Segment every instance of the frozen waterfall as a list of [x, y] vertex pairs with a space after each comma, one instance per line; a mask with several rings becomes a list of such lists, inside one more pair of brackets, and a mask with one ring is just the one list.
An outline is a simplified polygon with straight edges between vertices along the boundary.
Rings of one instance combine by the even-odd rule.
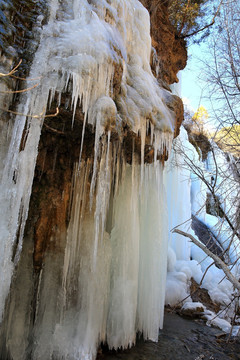
[[[38, 81], [38, 86], [23, 94], [17, 109], [12, 131], [2, 154], [4, 164], [1, 174], [0, 192], [1, 196], [0, 222], [1, 242], [0, 316], [3, 320], [2, 358], [10, 356], [13, 360], [31, 358], [36, 360], [57, 359], [74, 359], [91, 360], [95, 358], [99, 343], [106, 342], [110, 348], [126, 348], [135, 343], [137, 331], [141, 332], [145, 339], [158, 340], [158, 328], [162, 327], [165, 292], [168, 232], [166, 201], [163, 183], [163, 167], [158, 158], [161, 154], [170, 152], [174, 129], [174, 117], [164, 101], [166, 90], [162, 90], [151, 72], [150, 63], [151, 44], [149, 14], [138, 0], [89, 1], [85, 0], [50, 0], [47, 24], [42, 25], [40, 17], [35, 29], [41, 36], [39, 46], [34, 58], [27, 83], [29, 89]], [[79, 162], [74, 164], [69, 220], [66, 237], [59, 233], [59, 256], [50, 249], [45, 255], [43, 267], [38, 276], [31, 280], [31, 261], [22, 261], [31, 251], [31, 242], [25, 244], [26, 252], [22, 250], [39, 142], [44, 121], [51, 106], [61, 107], [63, 102], [66, 109], [72, 110], [72, 125], [80, 108], [84, 114], [79, 153]], [[123, 125], [141, 140], [140, 157], [135, 152], [133, 143], [131, 165], [127, 163], [124, 153], [121, 149], [121, 140], [124, 136]], [[19, 297], [17, 288], [12, 290], [8, 314], [4, 316], [5, 301], [9, 293], [13, 271], [23, 286], [29, 285], [28, 291]], [[83, 153], [86, 126], [91, 126], [95, 133], [93, 158], [84, 158]], [[154, 163], [146, 165], [144, 160], [146, 139], [154, 151]], [[117, 70], [121, 73], [121, 93], [115, 99], [113, 83]], [[36, 292], [33, 320], [26, 309], [31, 303], [31, 294]], [[113, 132], [119, 141], [113, 142]]]

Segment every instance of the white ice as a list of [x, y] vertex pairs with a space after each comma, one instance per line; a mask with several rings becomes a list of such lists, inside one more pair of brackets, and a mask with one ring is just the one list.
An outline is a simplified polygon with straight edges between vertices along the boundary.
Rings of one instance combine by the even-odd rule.
[[[0, 219], [1, 245], [0, 267], [1, 271], [0, 294], [0, 319], [4, 308], [4, 304], [8, 291], [14, 266], [12, 259], [13, 248], [16, 247], [15, 263], [17, 263], [21, 251], [23, 235], [26, 222], [41, 129], [46, 111], [57, 94], [59, 106], [61, 102], [61, 94], [70, 93], [70, 107], [73, 112], [73, 119], [77, 107], [81, 106], [85, 116], [84, 121], [94, 126], [96, 131], [94, 176], [92, 182], [92, 194], [101, 190], [96, 188], [96, 170], [99, 157], [99, 142], [105, 128], [110, 125], [114, 127], [117, 117], [119, 124], [126, 123], [138, 134], [142, 125], [140, 119], [147, 118], [151, 120], [155, 134], [167, 132], [168, 136], [162, 135], [162, 141], [155, 141], [155, 148], [160, 152], [165, 144], [169, 152], [174, 128], [174, 119], [164, 102], [164, 94], [153, 75], [150, 66], [151, 43], [149, 13], [138, 0], [118, 0], [108, 1], [102, 0], [89, 2], [85, 0], [50, 0], [49, 5], [49, 19], [46, 25], [41, 26], [41, 17], [33, 29], [42, 37], [33, 61], [26, 87], [33, 87], [31, 79], [36, 78], [39, 85], [22, 96], [17, 112], [24, 115], [16, 116], [12, 132], [7, 145], [1, 150], [4, 166], [2, 170], [0, 187], [1, 199]], [[112, 82], [117, 65], [124, 70], [120, 81], [121, 93], [114, 104]], [[103, 212], [97, 204], [94, 228], [100, 227], [95, 222], [105, 222]], [[98, 244], [98, 239], [95, 239], [95, 254]], [[83, 132], [81, 141], [85, 141]]]

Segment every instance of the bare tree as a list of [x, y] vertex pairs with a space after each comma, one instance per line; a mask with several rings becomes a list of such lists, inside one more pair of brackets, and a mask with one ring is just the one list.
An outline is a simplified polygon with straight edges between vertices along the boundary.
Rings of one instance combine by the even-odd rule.
[[239, 105], [240, 99], [240, 41], [239, 37], [240, 29], [240, 3], [236, 0], [228, 0], [223, 3], [220, 20], [219, 18], [218, 30], [211, 38], [209, 45], [211, 55], [204, 64], [205, 72], [204, 76], [210, 90], [210, 95], [215, 113], [215, 116], [218, 122], [219, 128], [231, 126], [240, 124], [240, 109]]
[[204, 64], [204, 77], [210, 92], [210, 97], [213, 107], [213, 114], [216, 126], [216, 131], [210, 135], [200, 129], [190, 125], [194, 123], [193, 119], [188, 118], [186, 125], [190, 141], [194, 146], [203, 162], [196, 161], [182, 145], [176, 150], [182, 153], [183, 163], [205, 187], [205, 200], [202, 204], [205, 212], [218, 218], [218, 227], [215, 231], [216, 237], [221, 237], [225, 239], [223, 245], [226, 256], [223, 261], [191, 235], [176, 229], [177, 233], [187, 237], [204, 251], [209, 256], [213, 259], [216, 265], [221, 268], [236, 290], [238, 297], [240, 293], [239, 278], [233, 271], [234, 266], [240, 262], [240, 202], [239, 198], [240, 188], [240, 65], [240, 4], [238, 0], [226, 0], [222, 2], [221, 16], [218, 20], [218, 28], [212, 35], [209, 41], [210, 54]]

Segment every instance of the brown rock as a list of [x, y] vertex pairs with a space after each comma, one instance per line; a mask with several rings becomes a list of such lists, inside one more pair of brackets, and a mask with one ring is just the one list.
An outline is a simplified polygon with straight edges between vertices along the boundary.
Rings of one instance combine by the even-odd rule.
[[197, 302], [198, 301], [202, 303], [208, 309], [215, 312], [216, 314], [220, 310], [220, 306], [214, 303], [211, 299], [206, 289], [200, 288], [199, 284], [192, 278], [191, 281], [190, 292], [192, 300]]
[[142, 3], [148, 10], [150, 14], [151, 24], [151, 28], [152, 44], [156, 51], [160, 61], [160, 69], [158, 77], [167, 84], [172, 84], [177, 81], [178, 83], [177, 72], [185, 68], [187, 61], [187, 55], [186, 44], [184, 40], [176, 38], [176, 33], [174, 28], [171, 24], [169, 20], [168, 13], [168, 1], [150, 0], [140, 0]]
[[185, 303], [181, 309], [181, 315], [182, 315], [193, 318], [200, 317], [204, 311], [204, 306], [199, 302], [195, 302], [191, 303]]

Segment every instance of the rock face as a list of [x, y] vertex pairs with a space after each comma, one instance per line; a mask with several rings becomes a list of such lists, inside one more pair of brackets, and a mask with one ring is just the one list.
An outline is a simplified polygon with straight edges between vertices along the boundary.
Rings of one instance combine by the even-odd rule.
[[37, 33], [35, 33], [33, 38], [33, 30], [47, 16], [47, 5], [45, 0], [41, 0], [37, 2], [33, 0], [7, 0], [0, 3], [0, 15], [1, 19], [0, 38], [0, 45], [2, 57], [2, 65], [5, 59], [17, 62], [22, 58], [21, 75], [27, 76], [33, 55], [36, 50], [38, 45], [39, 37]]
[[[151, 21], [151, 29], [152, 45], [156, 52], [157, 53], [152, 52], [152, 70], [162, 86], [169, 89], [169, 85], [179, 82], [177, 75], [179, 71], [184, 69], [187, 63], [187, 50], [185, 41], [176, 37], [175, 29], [174, 29], [169, 20], [168, 13], [168, 1], [148, 0], [141, 0], [142, 4], [148, 9]], [[183, 106], [182, 102], [178, 97], [174, 97], [169, 101], [167, 101], [168, 106], [173, 110], [176, 115], [176, 123], [175, 136], [178, 136], [180, 127], [183, 120]]]
[[212, 252], [220, 257], [220, 258], [225, 260], [223, 256], [224, 252], [224, 251], [221, 245], [218, 241], [216, 237], [206, 225], [198, 219], [197, 218], [196, 216], [192, 215], [192, 228], [202, 243], [205, 244], [208, 249]]
[[160, 81], [167, 85], [172, 84], [178, 81], [177, 75], [178, 71], [184, 69], [186, 65], [187, 61], [187, 55], [186, 44], [184, 40], [176, 38], [176, 34], [173, 27], [170, 23], [168, 16], [168, 1], [148, 0], [140, 0], [143, 4], [148, 10], [150, 15], [151, 21], [151, 30], [152, 42], [153, 46], [156, 50], [157, 54], [159, 58], [159, 66], [158, 77]]

